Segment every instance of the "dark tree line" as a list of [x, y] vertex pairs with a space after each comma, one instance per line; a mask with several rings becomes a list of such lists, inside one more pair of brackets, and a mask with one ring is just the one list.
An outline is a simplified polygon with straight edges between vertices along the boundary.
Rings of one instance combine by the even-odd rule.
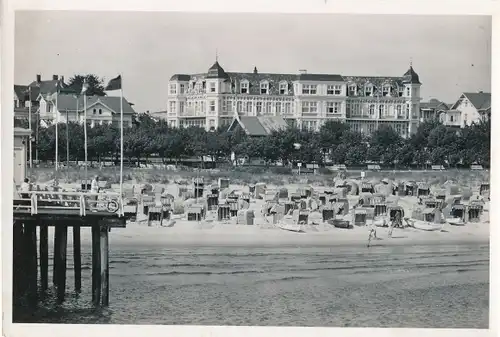
[[[475, 163], [488, 167], [490, 163], [490, 122], [486, 121], [460, 129], [447, 127], [435, 122], [421, 123], [414, 135], [407, 139], [403, 139], [390, 127], [382, 126], [369, 137], [350, 129], [348, 124], [333, 121], [325, 123], [317, 133], [292, 128], [272, 133], [266, 137], [252, 138], [241, 132], [230, 133], [221, 128], [212, 132], [208, 132], [201, 128], [194, 127], [181, 129], [169, 127], [165, 121], [155, 122], [146, 115], [140, 115], [133, 126], [124, 130], [124, 152], [126, 159], [136, 164], [154, 157], [160, 158], [164, 162], [196, 157], [208, 157], [217, 162], [229, 162], [233, 152], [237, 158], [260, 159], [271, 165], [281, 161], [284, 165], [296, 162], [325, 164], [326, 161], [349, 166], [364, 165], [369, 162], [398, 167], [441, 165], [447, 167], [468, 166]], [[88, 159], [97, 163], [103, 159], [119, 161], [120, 139], [120, 130], [115, 125], [100, 125], [88, 129]], [[59, 124], [59, 161], [66, 161], [66, 127], [69, 127], [69, 145], [71, 162], [84, 160], [84, 139], [83, 126], [75, 123]], [[46, 129], [40, 128], [37, 145], [39, 159], [43, 161], [53, 161], [55, 157], [55, 125]], [[302, 144], [298, 150], [294, 144]]]

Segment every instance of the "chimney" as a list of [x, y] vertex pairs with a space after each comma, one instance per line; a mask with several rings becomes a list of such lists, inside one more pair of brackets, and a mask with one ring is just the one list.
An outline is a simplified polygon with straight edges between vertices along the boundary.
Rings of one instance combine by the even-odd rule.
[[253, 73], [256, 74], [258, 74], [258, 71], [256, 67], [254, 67]]
[[53, 80], [58, 80], [58, 77], [60, 76], [56, 75], [53, 75]]
[[305, 69], [300, 69], [299, 72], [301, 74], [307, 74], [307, 70]]
[[41, 76], [42, 75], [38, 74], [36, 76], [36, 82], [39, 83], [41, 82]]

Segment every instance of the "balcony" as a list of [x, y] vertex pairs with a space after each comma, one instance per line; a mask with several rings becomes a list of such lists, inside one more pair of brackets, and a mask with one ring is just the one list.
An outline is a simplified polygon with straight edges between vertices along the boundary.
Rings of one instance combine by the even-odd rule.
[[192, 108], [188, 108], [184, 111], [179, 113], [179, 117], [191, 118], [202, 117], [206, 117], [207, 115], [208, 114], [204, 111], [194, 111], [196, 110]]

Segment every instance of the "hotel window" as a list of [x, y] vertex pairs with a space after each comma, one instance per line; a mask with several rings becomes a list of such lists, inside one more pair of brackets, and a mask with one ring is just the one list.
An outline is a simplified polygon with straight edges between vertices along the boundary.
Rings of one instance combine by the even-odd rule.
[[276, 102], [276, 103], [275, 107], [277, 115], [281, 114], [281, 102]]
[[185, 102], [179, 102], [179, 111], [180, 113], [184, 113], [185, 107]]
[[389, 96], [390, 94], [391, 89], [390, 86], [383, 86], [383, 91], [382, 89], [383, 96]]
[[341, 95], [341, 85], [328, 85], [327, 88], [327, 95]]
[[180, 94], [184, 94], [185, 92], [185, 85], [184, 84], [180, 84], [180, 88], [179, 92], [180, 90]]
[[355, 96], [357, 93], [357, 89], [356, 85], [350, 85], [349, 88], [349, 96]]
[[317, 93], [317, 86], [315, 85], [303, 85], [302, 88], [302, 94], [308, 94], [313, 95]]
[[397, 105], [396, 107], [397, 115], [400, 116], [402, 115], [402, 109], [401, 105]]
[[102, 109], [97, 110], [99, 111], [99, 115], [102, 115]]
[[173, 102], [169, 102], [169, 111], [173, 113], [177, 112], [176, 111], [176, 102], [172, 101]]
[[209, 112], [211, 113], [215, 112], [215, 101], [211, 100], [210, 102], [209, 100]]
[[262, 113], [262, 102], [256, 102], [256, 111], [258, 114]]
[[249, 83], [248, 81], [244, 81], [240, 83], [240, 93], [245, 94], [249, 93]]
[[170, 84], [170, 93], [171, 95], [175, 95], [177, 93], [176, 89], [177, 91], [177, 85], [175, 84]]
[[242, 103], [244, 102], [238, 101], [237, 104], [237, 113], [241, 112], [242, 110]]
[[379, 115], [381, 116], [385, 115], [385, 108], [384, 110], [385, 106], [383, 105], [379, 105]]
[[95, 116], [96, 112], [96, 109], [93, 109], [93, 113]]
[[260, 93], [263, 94], [268, 94], [269, 92], [269, 83], [267, 82], [264, 82], [260, 83]]
[[410, 95], [410, 89], [408, 86], [406, 89], [406, 96], [409, 97]]
[[288, 94], [288, 84], [287, 82], [283, 82], [281, 83], [280, 83], [279, 87], [279, 91], [280, 95], [284, 95]]
[[370, 115], [374, 115], [374, 112], [375, 108], [374, 104], [370, 104], [369, 107], [369, 113]]
[[284, 112], [286, 114], [290, 114], [291, 112], [291, 103], [287, 103], [289, 102], [285, 103], [285, 107]]
[[268, 114], [270, 114], [272, 111], [272, 102], [267, 102], [266, 105], [265, 113]]
[[365, 88], [365, 96], [372, 96], [373, 92], [373, 86], [371, 85], [366, 85]]
[[227, 100], [223, 100], [222, 103], [222, 110], [223, 112], [227, 112], [228, 110], [228, 106], [227, 102], [228, 104]]
[[216, 91], [216, 89], [215, 91], [216, 87], [215, 83], [211, 82], [210, 85], [210, 92], [213, 93]]
[[205, 104], [207, 104], [203, 101], [201, 101], [200, 104], [200, 110], [201, 112], [205, 112]]
[[450, 115], [450, 122], [453, 122], [454, 120], [453, 115]]
[[253, 109], [252, 108], [252, 101], [251, 103], [250, 101], [246, 103], [247, 107], [247, 113], [251, 113]]
[[403, 96], [403, 88], [399, 87], [401, 88], [398, 88], [398, 96], [401, 97]]
[[340, 112], [340, 106], [339, 102], [328, 102], [327, 105], [327, 113], [332, 113], [336, 114]]
[[317, 111], [317, 102], [302, 102], [302, 112], [305, 113], [316, 113]]

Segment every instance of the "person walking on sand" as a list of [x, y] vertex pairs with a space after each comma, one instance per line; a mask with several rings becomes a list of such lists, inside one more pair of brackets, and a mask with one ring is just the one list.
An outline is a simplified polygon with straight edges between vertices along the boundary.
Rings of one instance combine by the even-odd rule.
[[370, 247], [371, 240], [373, 239], [377, 239], [376, 232], [376, 226], [373, 220], [369, 226], [369, 232], [368, 243], [367, 247]]
[[99, 191], [99, 183], [98, 185], [99, 177], [97, 176], [95, 176], [91, 183], [91, 193], [98, 193]]

